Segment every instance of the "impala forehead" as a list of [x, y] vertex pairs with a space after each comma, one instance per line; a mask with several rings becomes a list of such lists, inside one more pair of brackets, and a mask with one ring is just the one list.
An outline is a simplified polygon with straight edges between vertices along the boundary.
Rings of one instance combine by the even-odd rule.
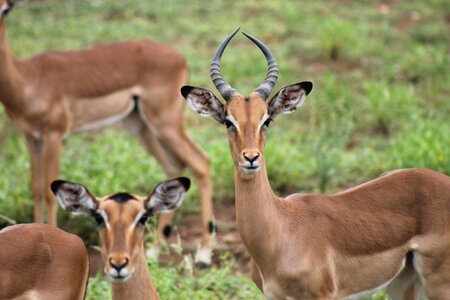
[[120, 220], [131, 223], [134, 220], [135, 216], [144, 210], [144, 202], [142, 199], [138, 199], [135, 195], [134, 198], [127, 201], [118, 201], [109, 197], [106, 197], [100, 200], [99, 211], [102, 211], [107, 215], [109, 223]]
[[235, 97], [227, 103], [227, 119], [231, 121], [236, 123], [241, 128], [248, 125], [249, 123], [255, 126], [260, 126], [265, 120], [268, 117], [267, 112], [267, 103], [259, 95], [255, 96], [253, 93], [249, 98], [239, 97]]

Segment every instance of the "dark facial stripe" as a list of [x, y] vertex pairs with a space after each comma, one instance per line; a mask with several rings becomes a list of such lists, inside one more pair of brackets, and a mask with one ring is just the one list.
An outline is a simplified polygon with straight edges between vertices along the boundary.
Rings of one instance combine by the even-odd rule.
[[122, 192], [121, 193], [117, 193], [109, 197], [110, 200], [113, 200], [117, 202], [118, 203], [124, 203], [128, 201], [129, 200], [136, 200], [133, 196], [128, 193]]

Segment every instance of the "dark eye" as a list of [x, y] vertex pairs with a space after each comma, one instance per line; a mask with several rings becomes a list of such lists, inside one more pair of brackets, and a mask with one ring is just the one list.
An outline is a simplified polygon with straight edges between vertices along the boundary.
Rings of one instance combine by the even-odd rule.
[[270, 124], [272, 120], [273, 119], [269, 118], [262, 124], [264, 125], [262, 126], [269, 127], [269, 123]]
[[95, 215], [94, 213], [94, 218], [97, 223], [99, 226], [103, 224], [104, 224], [104, 219], [100, 214], [96, 213]]
[[227, 120], [225, 120], [224, 123], [227, 128], [233, 128], [234, 126], [234, 125], [231, 121]]
[[148, 214], [144, 214], [138, 221], [138, 223], [145, 226], [146, 223], [149, 217], [149, 215]]

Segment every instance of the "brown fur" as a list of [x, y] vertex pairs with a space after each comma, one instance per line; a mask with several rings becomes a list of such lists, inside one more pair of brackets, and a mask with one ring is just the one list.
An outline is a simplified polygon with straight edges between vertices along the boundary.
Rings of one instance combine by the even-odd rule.
[[[393, 171], [369, 182], [334, 195], [306, 194], [295, 194], [284, 198], [276, 196], [271, 189], [264, 160], [264, 149], [267, 127], [262, 125], [268, 117], [275, 117], [270, 111], [275, 111], [279, 114], [296, 109], [290, 102], [296, 103], [303, 93], [287, 90], [273, 97], [277, 102], [265, 102], [258, 93], [252, 93], [248, 99], [237, 93], [222, 107], [211, 93], [199, 88], [188, 87], [182, 90], [189, 103], [197, 110], [211, 116], [223, 116], [220, 122], [229, 121], [228, 137], [235, 170], [234, 176], [237, 226], [242, 239], [252, 258], [251, 277], [269, 299], [340, 299], [371, 291], [388, 284], [389, 292], [403, 299], [418, 297], [424, 288], [429, 300], [446, 300], [450, 294], [450, 222], [450, 177], [428, 169], [410, 169]], [[275, 104], [278, 110], [269, 108]], [[259, 167], [256, 171], [248, 166]], [[293, 86], [302, 87], [303, 82]], [[255, 159], [250, 165], [249, 157]], [[426, 285], [422, 288], [421, 281]]]
[[159, 295], [156, 290], [152, 281], [147, 265], [144, 251], [143, 238], [144, 233], [143, 228], [135, 227], [132, 231], [128, 230], [138, 213], [143, 210], [143, 206], [144, 200], [137, 196], [133, 195], [136, 200], [130, 200], [123, 203], [119, 203], [106, 197], [98, 200], [100, 209], [104, 211], [108, 217], [108, 227], [102, 226], [99, 228], [102, 250], [102, 255], [106, 274], [112, 266], [107, 262], [110, 260], [118, 264], [126, 258], [129, 259], [128, 267], [134, 269], [134, 273], [128, 281], [119, 283], [112, 282], [112, 290], [113, 300], [148, 299], [159, 299]]
[[[121, 118], [125, 126], [158, 161], [164, 169], [166, 176], [171, 178], [179, 176], [186, 165], [191, 168], [199, 186], [202, 213], [203, 247], [208, 247], [212, 237], [208, 230], [208, 224], [213, 218], [208, 158], [185, 134], [183, 126], [184, 103], [179, 100], [179, 88], [187, 81], [188, 69], [184, 57], [169, 47], [152, 41], [132, 41], [107, 44], [70, 52], [46, 52], [24, 60], [19, 60], [14, 57], [10, 48], [6, 31], [6, 18], [0, 18], [0, 99], [3, 103], [7, 114], [20, 129], [26, 138], [31, 160], [32, 188], [35, 221], [44, 222], [44, 202], [46, 200], [49, 224], [56, 225], [56, 202], [48, 187], [52, 180], [56, 179], [58, 173], [62, 138], [72, 132], [87, 129], [99, 121], [123, 114]], [[158, 230], [160, 237], [164, 227], [172, 222], [172, 214], [164, 214], [160, 219]], [[136, 108], [133, 101], [137, 96], [139, 100]], [[0, 0], [1, 7], [6, 0]]]
[[[241, 131], [229, 131], [230, 146], [235, 164], [235, 180], [238, 229], [247, 248], [262, 274], [263, 290], [278, 300], [288, 296], [298, 299], [337, 299], [363, 291], [376, 288], [395, 276], [408, 252], [413, 251], [425, 279], [429, 299], [445, 299], [450, 293], [450, 269], [441, 267], [450, 261], [450, 178], [446, 175], [425, 169], [413, 169], [394, 172], [350, 190], [334, 195], [301, 194], [284, 199], [273, 195], [265, 170], [264, 155], [265, 131], [256, 128], [267, 108], [267, 104], [254, 93], [247, 102], [239, 95], [234, 96], [225, 106], [228, 114], [233, 116]], [[243, 174], [238, 166], [244, 152], [259, 151], [262, 168], [256, 175]]]
[[84, 299], [88, 276], [88, 259], [87, 252], [81, 239], [50, 225], [34, 223], [10, 226], [0, 231], [0, 299]]

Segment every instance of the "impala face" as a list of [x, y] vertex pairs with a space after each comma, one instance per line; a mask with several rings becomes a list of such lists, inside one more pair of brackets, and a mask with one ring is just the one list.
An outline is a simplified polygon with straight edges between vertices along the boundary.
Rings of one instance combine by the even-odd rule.
[[204, 116], [210, 116], [227, 127], [229, 142], [235, 167], [241, 177], [249, 179], [258, 173], [264, 163], [264, 149], [266, 133], [270, 123], [276, 116], [292, 112], [302, 105], [306, 97], [311, 91], [313, 86], [311, 82], [302, 82], [287, 86], [279, 91], [270, 101], [266, 101], [277, 79], [278, 68], [274, 58], [267, 47], [254, 37], [243, 33], [260, 48], [268, 60], [269, 70], [266, 79], [249, 97], [245, 98], [222, 79], [220, 72], [220, 58], [229, 41], [233, 38], [239, 29], [237, 29], [222, 42], [211, 64], [211, 78], [226, 102], [222, 104], [213, 93], [205, 89], [188, 86], [184, 86], [181, 90], [189, 105], [193, 110]]
[[81, 184], [58, 180], [52, 183], [51, 187], [62, 207], [68, 212], [88, 214], [94, 218], [99, 227], [102, 252], [104, 263], [104, 271], [113, 282], [126, 282], [133, 274], [138, 256], [143, 253], [143, 240], [145, 225], [149, 217], [159, 212], [164, 212], [172, 210], [179, 206], [190, 185], [190, 179], [183, 177], [162, 182], [146, 197], [140, 197], [136, 195], [127, 193], [119, 193], [100, 198], [96, 198]]

